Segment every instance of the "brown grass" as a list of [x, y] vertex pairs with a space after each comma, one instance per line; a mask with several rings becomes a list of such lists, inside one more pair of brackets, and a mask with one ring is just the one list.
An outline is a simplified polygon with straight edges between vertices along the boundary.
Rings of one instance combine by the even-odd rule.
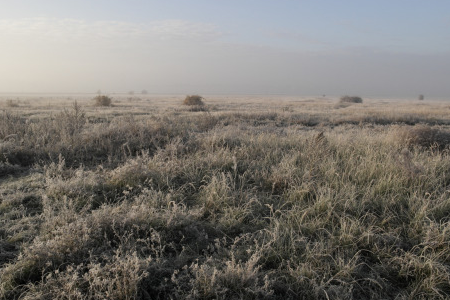
[[448, 104], [429, 101], [418, 103], [370, 99], [362, 105], [351, 105], [338, 111], [332, 108], [338, 99], [230, 97], [218, 96], [207, 99], [216, 108], [208, 113], [190, 113], [188, 107], [180, 109], [180, 96], [127, 100], [128, 95], [118, 95], [113, 109], [99, 109], [93, 106], [91, 97], [58, 100], [44, 98], [0, 113], [0, 299], [283, 299], [418, 299], [448, 299], [450, 295], [450, 220], [450, 151], [429, 151], [448, 147], [450, 124]]

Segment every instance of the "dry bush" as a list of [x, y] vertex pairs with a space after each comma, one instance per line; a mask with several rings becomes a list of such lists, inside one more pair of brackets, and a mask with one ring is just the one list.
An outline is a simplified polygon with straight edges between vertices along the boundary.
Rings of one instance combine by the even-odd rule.
[[95, 106], [111, 106], [112, 104], [112, 98], [105, 95], [98, 95], [93, 99], [95, 102]]
[[342, 103], [362, 103], [363, 101], [361, 97], [357, 96], [342, 96], [339, 102]]
[[204, 104], [203, 100], [205, 99], [202, 96], [198, 95], [187, 95], [183, 102], [183, 105], [194, 106], [203, 106]]
[[87, 118], [84, 111], [76, 101], [72, 104], [72, 108], [70, 110], [64, 109], [64, 111], [59, 114], [55, 116], [55, 121], [57, 128], [61, 130], [59, 133], [61, 140], [66, 141], [72, 144], [76, 143], [76, 138], [81, 132], [86, 123]]
[[423, 125], [419, 125], [419, 126], [400, 128], [396, 133], [397, 138], [400, 142], [409, 146], [413, 146], [430, 147], [437, 148], [441, 150], [448, 147], [450, 144], [450, 132], [428, 126]]

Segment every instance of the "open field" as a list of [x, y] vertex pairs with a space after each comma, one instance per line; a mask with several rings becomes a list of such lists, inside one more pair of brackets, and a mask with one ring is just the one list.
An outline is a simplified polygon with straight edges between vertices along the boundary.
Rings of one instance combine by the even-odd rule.
[[206, 106], [200, 109], [181, 105], [184, 96], [123, 95], [113, 96], [113, 107], [93, 107], [92, 95], [52, 96], [17, 96], [0, 96], [0, 299], [449, 299], [450, 289], [450, 101], [441, 100], [364, 99], [363, 103], [338, 103], [338, 97], [238, 96], [210, 96], [205, 99]]

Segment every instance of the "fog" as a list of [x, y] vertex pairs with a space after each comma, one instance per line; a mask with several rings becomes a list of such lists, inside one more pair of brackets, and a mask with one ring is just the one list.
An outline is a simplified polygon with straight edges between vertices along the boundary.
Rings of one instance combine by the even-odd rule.
[[0, 21], [0, 39], [7, 42], [2, 44], [0, 60], [0, 92], [7, 93], [34, 92], [75, 92], [94, 92], [100, 90], [109, 93], [146, 90], [150, 93], [255, 94], [330, 95], [353, 94], [368, 96], [414, 96], [420, 94], [442, 97], [450, 96], [450, 53], [440, 53], [417, 54], [412, 51], [396, 51], [375, 47], [321, 47], [313, 49], [314, 41], [304, 40], [311, 45], [302, 49], [233, 40], [227, 32], [223, 32], [211, 24], [175, 20], [141, 23], [87, 21], [70, 19], [33, 18]]

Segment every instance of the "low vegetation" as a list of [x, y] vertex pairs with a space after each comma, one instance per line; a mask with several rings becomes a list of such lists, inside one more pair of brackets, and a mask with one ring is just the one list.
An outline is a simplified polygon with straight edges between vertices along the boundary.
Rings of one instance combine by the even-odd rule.
[[104, 95], [98, 95], [93, 99], [95, 103], [95, 106], [111, 106], [112, 104], [112, 98], [108, 96]]
[[203, 100], [205, 99], [202, 96], [198, 95], [189, 95], [184, 99], [183, 104], [189, 106], [203, 106], [204, 104]]
[[398, 133], [398, 139], [406, 144], [410, 146], [420, 146], [426, 148], [447, 149], [450, 144], [450, 131], [432, 127], [424, 125], [418, 125], [408, 128], [401, 128]]
[[6, 100], [6, 106], [9, 107], [19, 107], [19, 105], [18, 101], [15, 101], [11, 99], [7, 99], [9, 100]]
[[363, 101], [363, 99], [361, 97], [357, 96], [342, 96], [340, 99], [339, 103], [362, 103]]
[[318, 113], [309, 112], [297, 101], [288, 111], [277, 103], [278, 111], [269, 107], [269, 101], [247, 102], [218, 106], [209, 113], [178, 110], [179, 98], [172, 108], [165, 103], [159, 111], [151, 107], [130, 114], [129, 103], [120, 103], [108, 112], [76, 101], [48, 117], [41, 118], [10, 109], [3, 112], [0, 123], [0, 299], [446, 299], [450, 297], [450, 194], [449, 119], [425, 113], [388, 115], [349, 111], [355, 105], [336, 112], [333, 108], [336, 99]]

